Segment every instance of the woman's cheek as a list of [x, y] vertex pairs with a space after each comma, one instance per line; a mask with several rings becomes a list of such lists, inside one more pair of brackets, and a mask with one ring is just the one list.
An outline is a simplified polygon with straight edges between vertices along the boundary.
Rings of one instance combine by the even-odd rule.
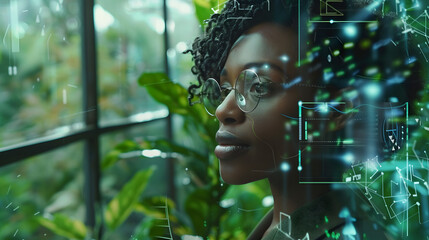
[[260, 115], [264, 117], [254, 117], [254, 122], [251, 129], [253, 135], [254, 134], [259, 146], [264, 149], [265, 154], [270, 154], [271, 157], [274, 153], [277, 159], [280, 154], [279, 151], [282, 148], [279, 146], [284, 146], [284, 137], [286, 133], [285, 124], [286, 119], [278, 112], [271, 109], [273, 111], [265, 111]]
[[257, 114], [251, 115], [249, 116], [254, 119], [254, 124], [255, 132], [258, 132], [264, 135], [267, 134], [271, 137], [272, 132], [283, 133], [285, 132], [285, 124], [288, 119], [283, 115], [292, 115], [298, 111], [294, 109], [298, 107], [293, 106], [293, 102], [287, 100], [287, 97], [274, 99], [273, 101], [265, 101], [255, 110], [258, 110]]

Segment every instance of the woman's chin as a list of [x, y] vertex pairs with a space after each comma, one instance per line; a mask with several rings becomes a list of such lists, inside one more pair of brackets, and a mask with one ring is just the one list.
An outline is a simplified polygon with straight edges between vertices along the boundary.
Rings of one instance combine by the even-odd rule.
[[226, 183], [232, 185], [239, 185], [246, 184], [252, 181], [243, 181], [243, 179], [240, 179], [229, 175], [221, 174], [222, 180]]
[[260, 180], [267, 177], [267, 176], [259, 174], [257, 174], [254, 172], [247, 172], [242, 171], [245, 169], [235, 169], [228, 167], [222, 167], [222, 164], [220, 164], [220, 174], [224, 182], [228, 184], [235, 185], [241, 185]]

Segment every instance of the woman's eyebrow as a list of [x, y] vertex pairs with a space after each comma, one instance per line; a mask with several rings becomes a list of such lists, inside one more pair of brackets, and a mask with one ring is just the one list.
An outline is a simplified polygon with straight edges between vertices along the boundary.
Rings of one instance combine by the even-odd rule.
[[275, 69], [283, 74], [285, 74], [285, 72], [281, 67], [274, 63], [266, 62], [254, 62], [244, 65], [245, 70], [246, 69], [253, 68], [260, 68]]

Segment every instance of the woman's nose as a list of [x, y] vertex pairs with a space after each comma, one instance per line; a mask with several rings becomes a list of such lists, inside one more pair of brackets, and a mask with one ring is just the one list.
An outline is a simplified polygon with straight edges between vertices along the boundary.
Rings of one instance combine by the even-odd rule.
[[243, 122], [245, 119], [245, 114], [238, 106], [235, 99], [235, 89], [229, 92], [229, 93], [224, 100], [217, 108], [215, 112], [215, 115], [218, 120], [224, 124], [235, 124]]

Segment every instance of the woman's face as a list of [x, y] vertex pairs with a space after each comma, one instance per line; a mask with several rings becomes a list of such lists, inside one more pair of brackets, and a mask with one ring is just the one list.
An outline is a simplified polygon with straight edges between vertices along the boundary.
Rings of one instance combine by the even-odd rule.
[[[234, 90], [230, 92], [216, 110], [215, 114], [220, 123], [219, 129], [216, 135], [216, 139], [219, 145], [215, 148], [215, 154], [219, 158], [221, 175], [225, 182], [232, 184], [243, 184], [268, 177], [281, 169], [286, 170], [290, 167], [295, 167], [298, 153], [297, 134], [297, 125], [293, 125], [291, 119], [284, 116], [282, 114], [296, 118], [298, 117], [298, 101], [306, 98], [294, 87], [284, 90], [278, 91], [261, 98], [256, 108], [252, 112], [246, 113], [241, 110], [236, 103]], [[290, 28], [285, 27], [272, 23], [263, 23], [252, 28], [238, 39], [230, 51], [224, 67], [220, 75], [220, 86], [224, 88], [234, 86], [237, 77], [244, 69], [251, 69], [257, 72], [262, 82], [269, 81], [276, 83], [286, 83], [295, 80], [299, 77], [296, 66], [298, 50], [297, 34]]]

